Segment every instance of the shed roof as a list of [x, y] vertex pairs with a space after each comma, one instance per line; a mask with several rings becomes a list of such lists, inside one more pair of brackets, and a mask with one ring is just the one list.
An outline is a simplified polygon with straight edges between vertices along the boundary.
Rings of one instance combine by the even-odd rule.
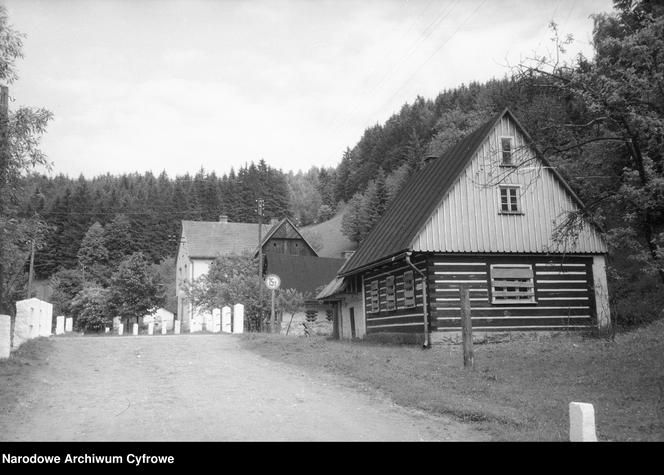
[[285, 289], [292, 288], [304, 293], [315, 293], [317, 289], [325, 285], [333, 279], [345, 261], [345, 259], [327, 258], [312, 256], [300, 256], [280, 254], [266, 254], [267, 265], [266, 270], [267, 273], [277, 274], [281, 280], [281, 288]]

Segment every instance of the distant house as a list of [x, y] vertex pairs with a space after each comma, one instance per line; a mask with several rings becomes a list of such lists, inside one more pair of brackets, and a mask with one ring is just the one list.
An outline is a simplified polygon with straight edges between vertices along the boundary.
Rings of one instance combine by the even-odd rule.
[[[208, 272], [210, 265], [218, 255], [240, 255], [244, 254], [257, 255], [259, 251], [258, 240], [259, 225], [255, 223], [237, 223], [229, 222], [227, 216], [222, 215], [218, 222], [182, 221], [182, 230], [176, 265], [176, 273], [178, 308], [178, 317], [184, 330], [188, 329], [192, 317], [203, 321], [204, 315], [198, 315], [183, 293], [182, 287], [185, 282], [191, 282]], [[261, 234], [261, 247], [265, 256], [272, 254], [284, 254], [300, 256], [317, 256], [316, 252], [288, 218], [273, 221], [268, 225], [262, 225]]]
[[582, 222], [575, 239], [554, 239], [554, 230], [570, 212], [582, 209], [583, 204], [556, 170], [539, 154], [528, 134], [508, 109], [504, 110], [412, 176], [359, 248], [317, 298], [334, 304], [342, 338], [361, 337], [375, 333], [418, 333], [428, 342], [431, 336], [460, 329], [460, 285], [469, 286], [473, 328], [480, 331], [540, 330], [544, 331], [606, 329], [610, 321], [605, 266], [606, 244], [594, 223]]

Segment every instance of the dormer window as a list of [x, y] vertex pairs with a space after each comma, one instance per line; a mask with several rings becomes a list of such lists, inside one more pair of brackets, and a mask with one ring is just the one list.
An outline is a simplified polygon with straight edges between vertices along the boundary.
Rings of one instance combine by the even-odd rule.
[[519, 186], [509, 185], [502, 185], [499, 187], [500, 191], [500, 214], [522, 214], [523, 212], [520, 201], [520, 190]]
[[501, 137], [500, 142], [501, 140], [501, 165], [506, 166], [514, 166], [513, 159], [513, 137]]

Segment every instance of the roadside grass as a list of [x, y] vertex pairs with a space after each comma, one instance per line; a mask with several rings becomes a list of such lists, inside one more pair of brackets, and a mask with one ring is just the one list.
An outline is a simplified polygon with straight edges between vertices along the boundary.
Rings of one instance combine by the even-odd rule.
[[[29, 406], [39, 390], [41, 381], [35, 380], [34, 374], [37, 369], [46, 365], [54, 343], [48, 339], [39, 337], [25, 342], [6, 359], [0, 359], [0, 416]], [[0, 426], [0, 430], [6, 430], [4, 429]]]
[[320, 337], [308, 338], [261, 334], [245, 334], [241, 340], [243, 346], [265, 357], [317, 371], [325, 371], [349, 377], [390, 397], [395, 403], [477, 424], [478, 428], [488, 430], [496, 440], [549, 441], [568, 441], [568, 405], [570, 401], [588, 402], [594, 404], [599, 441], [664, 441], [664, 320], [616, 337], [615, 342], [584, 338], [579, 335], [563, 335], [539, 340], [525, 339], [502, 343], [476, 344], [474, 348], [475, 369], [463, 369], [461, 345], [439, 343], [427, 351], [415, 346], [390, 345], [357, 341], [343, 342]]

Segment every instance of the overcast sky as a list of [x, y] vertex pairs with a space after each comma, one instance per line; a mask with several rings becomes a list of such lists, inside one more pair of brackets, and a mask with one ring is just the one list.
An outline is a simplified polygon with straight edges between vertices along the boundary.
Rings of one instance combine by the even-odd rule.
[[24, 50], [25, 58], [19, 62], [19, 79], [9, 90], [15, 101], [9, 106], [45, 106], [56, 116], [41, 144], [54, 165], [53, 172], [91, 177], [98, 174], [165, 170], [172, 176], [204, 167], [220, 174], [261, 158], [283, 171], [337, 165], [344, 149], [357, 143], [366, 127], [385, 121], [404, 104], [418, 97], [434, 98], [440, 91], [473, 81], [504, 77], [508, 72], [507, 64], [550, 46], [548, 23], [555, 19], [563, 33], [572, 33], [576, 41], [571, 51], [591, 54], [592, 13], [612, 11], [611, 0], [484, 1], [480, 0], [280, 1], [60, 1], [4, 0], [12, 25], [27, 35]]

